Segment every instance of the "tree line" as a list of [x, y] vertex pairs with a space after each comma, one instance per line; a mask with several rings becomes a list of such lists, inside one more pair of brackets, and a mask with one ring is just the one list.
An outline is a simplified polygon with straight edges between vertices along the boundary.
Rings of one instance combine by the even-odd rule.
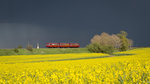
[[118, 51], [125, 51], [129, 49], [131, 49], [132, 45], [133, 45], [133, 41], [131, 39], [127, 38], [128, 33], [124, 31], [120, 31], [120, 33], [116, 34], [109, 35], [109, 34], [104, 32], [99, 35], [95, 35], [91, 40], [91, 43], [88, 45], [87, 46], [88, 50], [92, 52], [101, 53], [107, 53], [111, 54], [115, 51], [117, 50]]

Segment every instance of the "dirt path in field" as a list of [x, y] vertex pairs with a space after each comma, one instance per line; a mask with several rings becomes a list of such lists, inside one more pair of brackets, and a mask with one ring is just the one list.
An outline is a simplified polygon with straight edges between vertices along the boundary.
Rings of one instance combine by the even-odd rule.
[[134, 54], [113, 54], [115, 55], [104, 56], [100, 56], [86, 57], [76, 58], [62, 59], [50, 60], [46, 60], [32, 61], [18, 62], [12, 62], [6, 63], [4, 64], [9, 64], [22, 63], [31, 63], [44, 62], [51, 62], [62, 61], [66, 61], [79, 60], [93, 59], [103, 58], [112, 57], [122, 56], [126, 56], [130, 55], [130, 56]]

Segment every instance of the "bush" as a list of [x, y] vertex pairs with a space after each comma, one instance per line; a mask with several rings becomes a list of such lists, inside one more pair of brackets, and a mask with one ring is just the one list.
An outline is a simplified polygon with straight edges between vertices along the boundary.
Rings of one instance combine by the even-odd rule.
[[15, 47], [14, 52], [18, 53], [20, 51], [16, 48]]
[[113, 53], [115, 49], [114, 50], [113, 46], [110, 46], [102, 45], [95, 43], [91, 43], [93, 44], [89, 44], [87, 47], [87, 48], [90, 52], [99, 53], [103, 53], [112, 54]]
[[27, 45], [26, 49], [30, 51], [33, 51], [33, 49], [32, 45], [28, 44], [30, 45]]
[[19, 44], [18, 49], [21, 49], [23, 47], [20, 45]]

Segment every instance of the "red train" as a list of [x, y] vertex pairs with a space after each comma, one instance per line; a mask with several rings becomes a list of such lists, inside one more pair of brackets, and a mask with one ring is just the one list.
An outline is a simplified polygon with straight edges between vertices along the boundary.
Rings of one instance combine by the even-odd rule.
[[46, 47], [51, 48], [76, 48], [80, 47], [79, 43], [48, 43], [47, 42]]

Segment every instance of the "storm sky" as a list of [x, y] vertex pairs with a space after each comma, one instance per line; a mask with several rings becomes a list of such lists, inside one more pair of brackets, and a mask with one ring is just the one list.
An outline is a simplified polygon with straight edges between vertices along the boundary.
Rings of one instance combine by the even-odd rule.
[[37, 42], [40, 43], [40, 47], [44, 47], [45, 43], [52, 42], [59, 42], [80, 43], [81, 47], [85, 47], [86, 45], [90, 43], [90, 39], [96, 34], [101, 34], [102, 32], [106, 32], [110, 34], [113, 34], [118, 33], [122, 30], [124, 30], [128, 32], [128, 38], [132, 39], [134, 42], [134, 46], [150, 46], [150, 38], [149, 40], [150, 32], [150, 0], [0, 0], [0, 48], [14, 48], [18, 46], [18, 45], [22, 45], [24, 47], [26, 46], [28, 42], [33, 45], [34, 45], [35, 48]]

